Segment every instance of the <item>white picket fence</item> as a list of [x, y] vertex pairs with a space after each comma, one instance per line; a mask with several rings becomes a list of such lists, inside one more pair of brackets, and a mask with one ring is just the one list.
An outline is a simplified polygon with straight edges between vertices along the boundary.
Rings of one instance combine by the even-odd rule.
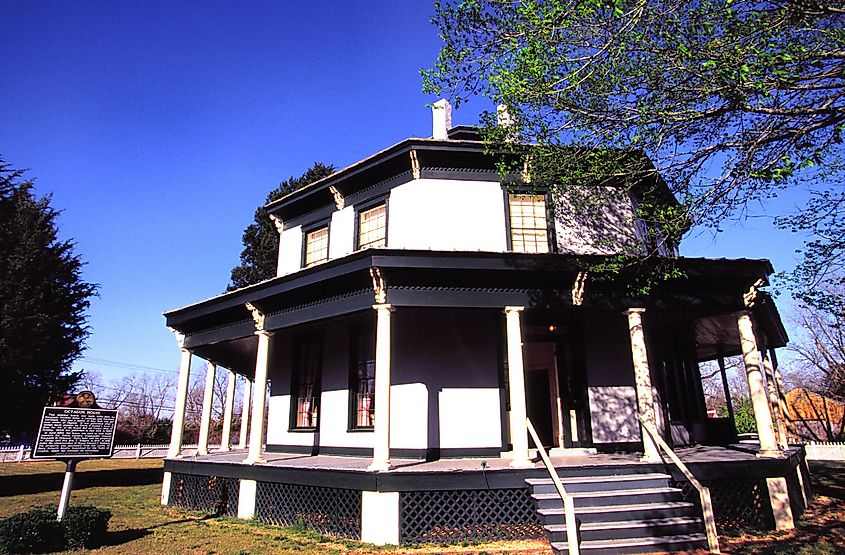
[[[136, 444], [134, 445], [115, 445], [113, 458], [165, 458], [169, 446], [166, 444]], [[0, 463], [11, 462], [20, 462], [29, 460], [31, 448], [27, 445], [20, 446], [0, 447]], [[185, 444], [182, 448], [182, 454], [190, 455], [195, 452], [197, 448], [197, 444]], [[218, 444], [210, 444], [208, 447], [209, 451], [217, 450], [221, 446]]]
[[841, 461], [845, 461], [845, 442], [809, 442], [804, 445], [806, 453], [806, 460], [812, 460]]

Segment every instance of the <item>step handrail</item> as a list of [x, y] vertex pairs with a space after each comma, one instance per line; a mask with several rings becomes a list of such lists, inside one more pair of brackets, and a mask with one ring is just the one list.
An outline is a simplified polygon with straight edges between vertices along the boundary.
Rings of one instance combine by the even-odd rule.
[[580, 550], [578, 540], [578, 530], [573, 498], [566, 491], [561, 482], [559, 477], [546, 452], [530, 420], [526, 417], [526, 425], [529, 433], [539, 453], [549, 475], [554, 484], [563, 504], [568, 548], [569, 555], [580, 555]]
[[682, 461], [657, 432], [651, 424], [646, 422], [637, 414], [639, 420], [642, 427], [659, 447], [665, 452], [686, 478], [697, 490], [700, 498], [706, 534], [710, 553], [720, 554], [718, 535], [716, 528], [710, 492], [709, 488], [698, 481], [687, 466]]

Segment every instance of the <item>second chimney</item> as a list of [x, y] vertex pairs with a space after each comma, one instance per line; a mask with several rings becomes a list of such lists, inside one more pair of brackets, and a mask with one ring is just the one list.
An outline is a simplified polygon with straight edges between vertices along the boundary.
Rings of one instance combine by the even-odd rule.
[[445, 140], [448, 139], [448, 131], [452, 126], [451, 118], [452, 112], [452, 106], [446, 99], [442, 99], [432, 104], [433, 130], [433, 139]]

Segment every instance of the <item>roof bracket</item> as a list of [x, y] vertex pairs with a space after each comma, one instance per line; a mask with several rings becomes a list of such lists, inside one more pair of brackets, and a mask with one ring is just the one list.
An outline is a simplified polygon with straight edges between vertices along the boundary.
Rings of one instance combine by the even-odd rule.
[[414, 179], [420, 179], [421, 175], [421, 170], [416, 150], [410, 150], [411, 166], [412, 174]]

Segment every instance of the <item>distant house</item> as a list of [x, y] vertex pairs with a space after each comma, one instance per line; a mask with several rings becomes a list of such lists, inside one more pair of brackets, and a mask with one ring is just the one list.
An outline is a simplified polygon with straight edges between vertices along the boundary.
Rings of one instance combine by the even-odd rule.
[[[517, 174], [502, 180], [475, 127], [452, 125], [448, 103], [434, 104], [434, 137], [406, 139], [266, 206], [281, 235], [276, 278], [164, 313], [183, 350], [174, 432], [162, 493], [162, 503], [200, 508], [219, 507], [234, 514], [285, 524], [299, 519], [319, 531], [380, 543], [531, 537], [553, 528], [561, 513], [535, 480], [544, 476], [529, 442], [528, 418], [563, 474], [587, 491], [578, 502], [606, 509], [582, 510], [582, 519], [608, 521], [583, 541], [601, 541], [601, 535], [655, 549], [683, 549], [704, 546], [700, 515], [672, 480], [685, 479], [665, 461], [639, 421], [652, 425], [673, 447], [722, 445], [736, 436], [729, 419], [708, 419], [698, 363], [744, 353], [761, 437], [759, 454], [770, 459], [762, 466], [756, 452], [714, 451], [689, 463], [713, 480], [728, 479], [723, 514], [730, 515], [739, 496], [755, 506], [735, 509], [757, 524], [792, 522], [792, 512], [772, 515], [769, 496], [784, 510], [800, 513], [804, 502], [786, 493], [800, 477], [801, 454], [778, 445], [763, 381], [771, 350], [786, 344], [787, 337], [772, 299], [761, 290], [773, 270], [768, 260], [682, 258], [674, 245], [662, 245], [662, 256], [673, 258], [686, 277], [662, 285], [650, 296], [632, 296], [623, 271], [617, 280], [593, 280], [588, 268], [618, 251], [618, 245], [636, 246], [647, 240], [646, 224], [637, 217], [640, 188], [603, 188], [603, 219], [588, 225], [555, 203], [547, 189]], [[192, 354], [229, 370], [251, 384], [252, 428], [236, 450], [210, 453], [200, 444], [198, 457], [180, 457], [184, 406]], [[650, 183], [663, 190], [665, 202], [676, 202], [664, 184]], [[643, 529], [648, 542], [630, 536]], [[608, 493], [609, 483], [627, 489]], [[627, 511], [606, 507], [621, 502]]]
[[841, 441], [845, 436], [845, 404], [815, 393], [804, 388], [795, 388], [786, 393], [786, 403], [788, 410], [788, 428], [791, 441], [799, 442], [806, 441]]

